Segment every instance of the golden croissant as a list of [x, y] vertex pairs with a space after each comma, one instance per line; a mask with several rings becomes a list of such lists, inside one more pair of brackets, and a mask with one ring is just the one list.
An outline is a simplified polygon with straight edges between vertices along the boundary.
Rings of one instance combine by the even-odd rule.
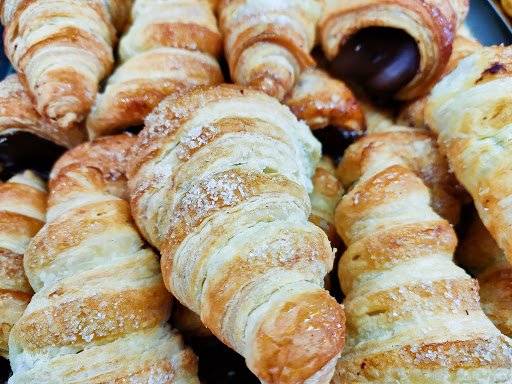
[[47, 223], [31, 242], [25, 256], [25, 267], [30, 283], [36, 292], [24, 314], [13, 328], [9, 342], [11, 363], [13, 374], [8, 383], [95, 383], [118, 382], [143, 383], [199, 383], [197, 376], [197, 360], [192, 351], [184, 346], [180, 336], [171, 330], [167, 322], [170, 315], [172, 300], [163, 283], [157, 256], [142, 240], [132, 221], [128, 202], [124, 200], [127, 196], [124, 168], [126, 154], [133, 143], [133, 136], [114, 136], [81, 145], [63, 155], [52, 170]]
[[312, 191], [311, 177], [320, 154], [320, 146], [304, 123], [300, 123], [288, 109], [263, 93], [232, 85], [197, 88], [184, 95], [171, 96], [161, 103], [146, 120], [146, 128], [140, 133], [129, 162], [129, 182], [133, 215], [140, 230], [162, 254], [161, 265], [166, 286], [185, 305], [200, 315], [202, 321], [219, 339], [245, 357], [248, 368], [264, 383], [328, 383], [332, 377], [334, 365], [344, 343], [344, 317], [342, 307], [322, 288], [324, 276], [332, 268], [333, 252], [325, 233], [309, 221], [310, 207], [308, 191]]

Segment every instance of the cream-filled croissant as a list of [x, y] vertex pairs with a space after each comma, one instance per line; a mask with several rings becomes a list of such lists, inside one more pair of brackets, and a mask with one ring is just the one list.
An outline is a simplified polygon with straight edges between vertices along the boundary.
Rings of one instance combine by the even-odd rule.
[[433, 89], [426, 107], [426, 120], [429, 127], [439, 134], [439, 142], [441, 149], [445, 153], [458, 180], [472, 196], [481, 219], [509, 260], [512, 261], [512, 202], [510, 198], [512, 191], [512, 148], [510, 144], [512, 137], [512, 78], [510, 74], [512, 67], [512, 48], [500, 46], [484, 48], [460, 62], [458, 67]]
[[19, 132], [27, 132], [38, 136], [64, 147], [72, 147], [79, 144], [85, 140], [85, 132], [80, 127], [76, 126], [66, 130], [62, 130], [50, 123], [37, 112], [32, 102], [30, 97], [22, 85], [17, 74], [13, 74], [8, 76], [0, 82], [0, 135], [7, 135]]
[[30, 283], [36, 292], [22, 317], [12, 329], [9, 344], [9, 353], [13, 374], [8, 383], [141, 383], [199, 383], [197, 376], [197, 360], [192, 351], [184, 346], [180, 336], [171, 330], [167, 322], [170, 314], [172, 298], [165, 288], [156, 255], [142, 240], [131, 218], [127, 195], [124, 171], [126, 153], [133, 144], [133, 136], [115, 136], [84, 144], [68, 152], [56, 163], [51, 176], [47, 223], [32, 241], [25, 255], [25, 267]]
[[264, 93], [233, 85], [221, 85], [196, 89], [184, 95], [171, 96], [161, 103], [146, 120], [146, 125], [133, 149], [129, 164], [129, 182], [133, 215], [140, 230], [162, 254], [161, 265], [166, 285], [181, 302], [200, 315], [202, 321], [219, 339], [245, 357], [248, 367], [263, 383], [328, 383], [344, 342], [344, 316], [342, 308], [322, 287], [324, 276], [332, 268], [333, 252], [325, 233], [309, 221], [310, 203], [308, 192], [312, 190], [311, 178], [320, 155], [320, 146], [304, 123], [300, 123], [286, 107]]
[[145, 0], [136, 0], [133, 6], [131, 26], [120, 40], [119, 53], [121, 64], [109, 79], [104, 93], [97, 96], [94, 106], [87, 120], [87, 129], [91, 138], [120, 132], [126, 128], [143, 124], [144, 119], [158, 103], [171, 93], [180, 92], [195, 86], [220, 83], [224, 80], [218, 61], [222, 53], [222, 37], [217, 27], [217, 20], [212, 9], [213, 4], [206, 0], [167, 0], [163, 1]]
[[[347, 317], [346, 345], [337, 364], [333, 383], [508, 383], [512, 376], [512, 340], [500, 333], [479, 307], [478, 283], [452, 262], [457, 239], [452, 227], [431, 208], [430, 191], [416, 174], [399, 145], [396, 149], [391, 146], [366, 146], [360, 159], [358, 174], [351, 189], [343, 198], [336, 211], [336, 227], [348, 248], [340, 260], [338, 272], [341, 287], [346, 296], [344, 303]], [[345, 165], [342, 161], [339, 172], [344, 173]]]
[[475, 214], [470, 227], [457, 251], [456, 256], [458, 261], [477, 278], [480, 288], [480, 299], [481, 305], [485, 313], [502, 333], [510, 337], [512, 336], [512, 267], [506, 258], [503, 251], [499, 248], [495, 241], [476, 214]]
[[20, 75], [23, 84], [35, 102], [36, 109], [46, 119], [63, 130], [70, 129], [84, 121], [94, 101], [99, 82], [111, 71], [113, 64], [113, 55], [112, 48], [116, 41], [116, 30], [121, 28], [129, 9], [130, 0], [91, 0], [87, 1], [67, 0], [6, 0], [1, 2], [1, 19], [5, 27], [4, 42], [6, 53], [14, 67]]
[[232, 79], [235, 83], [254, 87], [280, 100], [289, 92], [304, 70], [315, 66], [315, 62], [310, 54], [316, 39], [316, 26], [321, 13], [323, 1], [319, 0], [220, 0], [218, 8], [220, 27], [224, 36], [224, 47]]
[[26, 277], [23, 265], [24, 254], [30, 241], [44, 224], [46, 216], [46, 187], [44, 182], [30, 171], [26, 171], [13, 177], [7, 182], [0, 185], [0, 324], [0, 356], [7, 358], [9, 353], [8, 345], [10, 330], [23, 313], [33, 294], [32, 289]]
[[[403, 125], [419, 128], [425, 128], [425, 118], [424, 113], [428, 98], [428, 94], [417, 99], [407, 102], [401, 106], [397, 118], [397, 123]], [[466, 57], [474, 53], [483, 46], [479, 42], [472, 38], [461, 35], [457, 35], [454, 40], [452, 52], [447, 65], [445, 68], [443, 76], [445, 76], [455, 69], [460, 61]]]
[[467, 0], [326, 0], [323, 14], [319, 22], [320, 39], [324, 53], [331, 62], [331, 69], [337, 74], [359, 82], [370, 94], [380, 97], [393, 97], [400, 100], [410, 100], [426, 94], [439, 79], [443, 73], [451, 53], [453, 39], [456, 31], [467, 15], [469, 4]]

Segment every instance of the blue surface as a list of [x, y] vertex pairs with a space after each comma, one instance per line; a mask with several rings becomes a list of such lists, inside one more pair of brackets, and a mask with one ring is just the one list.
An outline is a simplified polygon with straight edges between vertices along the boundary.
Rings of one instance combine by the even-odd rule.
[[496, 12], [488, 0], [470, 0], [470, 11], [467, 19], [466, 24], [472, 32], [475, 37], [484, 45], [496, 45], [503, 44], [508, 45], [512, 44], [512, 34], [507, 26]]

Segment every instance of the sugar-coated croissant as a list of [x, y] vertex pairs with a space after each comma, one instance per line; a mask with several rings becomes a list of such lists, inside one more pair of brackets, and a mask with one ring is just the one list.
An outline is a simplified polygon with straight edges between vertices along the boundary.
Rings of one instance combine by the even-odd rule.
[[512, 47], [486, 47], [460, 62], [458, 67], [435, 87], [430, 95], [425, 114], [427, 123], [439, 136], [440, 149], [445, 153], [458, 180], [472, 196], [481, 219], [509, 260], [512, 261], [512, 201], [510, 197], [512, 190], [512, 148], [510, 144], [512, 137], [512, 78], [509, 74], [512, 70]]
[[21, 131], [31, 133], [53, 142], [64, 147], [72, 147], [79, 144], [85, 140], [85, 132], [79, 126], [74, 126], [67, 130], [62, 130], [45, 120], [36, 110], [29, 96], [22, 85], [17, 74], [13, 74], [8, 76], [0, 82], [0, 135], [5, 135]]
[[392, 96], [400, 100], [410, 100], [426, 94], [440, 78], [449, 59], [455, 33], [466, 17], [470, 1], [460, 0], [326, 0], [323, 14], [319, 22], [320, 38], [323, 50], [329, 60], [334, 60], [335, 65], [348, 76], [360, 76], [364, 86], [370, 91], [379, 95]]
[[495, 241], [476, 214], [471, 224], [471, 226], [456, 253], [457, 260], [471, 273], [476, 276], [480, 287], [480, 297], [481, 305], [485, 313], [502, 333], [510, 337], [512, 336], [512, 267], [506, 258], [503, 251], [499, 248]]
[[132, 136], [115, 136], [84, 144], [68, 152], [56, 163], [51, 176], [47, 223], [32, 241], [25, 255], [25, 267], [30, 283], [36, 292], [24, 314], [14, 327], [9, 342], [11, 363], [13, 374], [8, 383], [141, 383], [199, 383], [197, 376], [197, 359], [190, 349], [184, 347], [181, 337], [166, 324], [170, 314], [172, 298], [165, 288], [156, 255], [141, 239], [131, 218], [129, 203], [118, 196], [126, 196], [125, 155], [134, 142]]
[[0, 324], [0, 356], [7, 358], [9, 352], [8, 345], [9, 335], [13, 326], [23, 313], [33, 294], [32, 289], [26, 277], [23, 265], [23, 259], [25, 251], [30, 241], [44, 224], [46, 216], [46, 187], [43, 181], [30, 171], [26, 171], [13, 177], [7, 182], [0, 185]]
[[174, 92], [179, 92], [195, 86], [219, 83], [223, 81], [223, 76], [217, 60], [222, 54], [222, 37], [217, 27], [217, 20], [213, 12], [211, 3], [205, 0], [167, 0], [163, 1], [145, 0], [136, 0], [132, 10], [132, 24], [120, 41], [119, 52], [122, 63], [109, 79], [104, 93], [98, 95], [94, 106], [87, 120], [87, 129], [91, 138], [119, 132], [128, 127], [143, 124], [143, 120], [162, 99]]
[[[419, 128], [425, 128], [425, 120], [424, 111], [427, 103], [428, 95], [425, 95], [417, 99], [407, 102], [401, 107], [397, 119], [397, 123], [403, 125]], [[483, 46], [475, 39], [461, 35], [457, 35], [454, 39], [452, 53], [443, 74], [445, 76], [455, 69], [460, 61], [466, 57], [474, 53]]]
[[337, 208], [335, 217], [337, 229], [348, 248], [340, 260], [338, 274], [342, 289], [346, 296], [344, 303], [347, 317], [347, 342], [336, 368], [333, 383], [506, 383], [512, 378], [512, 340], [501, 334], [484, 314], [479, 305], [478, 284], [452, 261], [457, 239], [452, 227], [431, 208], [429, 189], [410, 167], [404, 155], [384, 146], [368, 146], [363, 152], [357, 177], [351, 190], [345, 195]]
[[309, 127], [313, 130], [324, 128], [328, 126], [334, 126], [340, 129], [360, 134], [365, 130], [365, 123], [363, 113], [358, 102], [350, 89], [342, 82], [333, 78], [324, 71], [317, 69], [311, 69], [302, 73], [292, 90], [288, 93], [283, 101], [298, 118], [306, 121]]
[[111, 71], [113, 64], [113, 55], [112, 48], [116, 41], [116, 26], [120, 29], [128, 10], [131, 0], [91, 0], [87, 1], [71, 0], [3, 0], [1, 4], [1, 14], [2, 22], [5, 27], [4, 42], [6, 53], [14, 67], [20, 75], [22, 82], [33, 98], [37, 111], [52, 123], [65, 130], [83, 122], [93, 103], [100, 81]]
[[315, 62], [310, 54], [316, 39], [316, 26], [321, 13], [323, 1], [319, 0], [220, 0], [218, 10], [220, 27], [224, 35], [224, 47], [232, 79], [235, 83], [254, 87], [280, 100], [290, 91], [302, 72], [306, 69], [315, 66]]
[[184, 96], [171, 96], [161, 103], [146, 120], [146, 125], [133, 149], [128, 170], [132, 212], [140, 230], [162, 253], [161, 265], [166, 285], [181, 302], [200, 315], [203, 322], [219, 339], [245, 357], [248, 367], [264, 383], [329, 383], [335, 364], [344, 343], [344, 317], [342, 307], [322, 287], [324, 276], [332, 268], [333, 253], [325, 233], [309, 221], [310, 203], [307, 192], [312, 190], [311, 178], [320, 154], [320, 146], [304, 123], [299, 122], [288, 108], [263, 93], [233, 85], [197, 88]]

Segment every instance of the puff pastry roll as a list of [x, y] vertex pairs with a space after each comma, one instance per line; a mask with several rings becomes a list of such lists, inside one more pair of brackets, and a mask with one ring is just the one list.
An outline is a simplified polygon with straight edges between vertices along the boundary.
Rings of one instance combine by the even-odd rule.
[[133, 143], [132, 136], [116, 136], [82, 145], [64, 154], [53, 169], [50, 182], [48, 221], [31, 243], [25, 255], [25, 266], [30, 283], [36, 292], [24, 314], [13, 328], [9, 342], [11, 363], [13, 374], [8, 383], [97, 383], [118, 382], [143, 383], [199, 383], [197, 376], [197, 359], [190, 349], [185, 347], [180, 336], [171, 330], [166, 323], [170, 315], [172, 300], [163, 283], [157, 256], [142, 240], [131, 218], [129, 204], [121, 198], [127, 196], [124, 168], [126, 153]]
[[[366, 149], [360, 163], [359, 175], [352, 188], [342, 199], [336, 210], [336, 227], [347, 247], [340, 260], [338, 274], [342, 290], [346, 295], [344, 302], [347, 319], [347, 342], [336, 368], [333, 383], [507, 383], [512, 376], [512, 340], [500, 333], [479, 307], [478, 284], [452, 261], [457, 239], [452, 227], [431, 208], [430, 191], [410, 167], [402, 154], [384, 146], [373, 146]], [[341, 172], [345, 169], [342, 161]]]
[[98, 95], [93, 108], [87, 120], [87, 130], [91, 138], [120, 132], [128, 127], [143, 124], [144, 119], [160, 101], [173, 92], [181, 92], [194, 86], [221, 83], [223, 77], [218, 61], [222, 53], [222, 37], [217, 26], [217, 20], [213, 12], [212, 4], [205, 0], [167, 0], [163, 1], [143, 0], [136, 0], [132, 10], [132, 24], [120, 41], [119, 53], [122, 63], [109, 79], [104, 93]]
[[263, 383], [328, 383], [332, 376], [335, 363], [344, 343], [344, 316], [342, 308], [322, 287], [324, 277], [332, 267], [333, 251], [324, 232], [309, 221], [311, 180], [321, 149], [306, 124], [299, 122], [288, 108], [263, 93], [233, 85], [195, 88], [189, 94], [171, 96], [161, 103], [146, 120], [146, 125], [133, 149], [128, 170], [132, 209], [137, 225], [154, 246], [162, 251], [161, 265], [166, 286], [185, 305], [200, 315], [202, 322], [223, 342], [245, 357], [248, 367]]
[[329, 60], [333, 60], [333, 70], [341, 75], [354, 78], [370, 93], [379, 97], [393, 97], [399, 100], [409, 100], [427, 94], [443, 73], [450, 56], [455, 33], [466, 17], [469, 6], [469, 0], [348, 0], [344, 1], [326, 0], [323, 14], [319, 23], [319, 34], [323, 50]]
[[289, 92], [304, 70], [315, 66], [315, 62], [310, 54], [316, 39], [316, 26], [321, 13], [323, 0], [287, 0], [283, 1], [263, 0], [220, 0], [218, 10], [220, 27], [224, 36], [224, 48], [232, 79], [235, 83], [256, 88], [280, 100]]
[[7, 56], [20, 76], [25, 87], [35, 102], [36, 109], [43, 117], [63, 130], [70, 129], [76, 124], [83, 122], [93, 103], [100, 81], [111, 72], [113, 64], [113, 55], [112, 48], [116, 41], [116, 25], [120, 27], [126, 16], [130, 0], [91, 0], [87, 1], [73, 0], [4, 0], [1, 4], [1, 12], [2, 22], [5, 27], [4, 44]]
[[0, 296], [0, 356], [8, 358], [9, 349], [8, 347], [9, 335], [13, 326], [23, 313], [32, 296], [33, 292], [25, 274], [23, 264], [24, 253], [30, 241], [44, 224], [46, 215], [46, 187], [43, 181], [30, 171], [26, 171], [13, 177], [7, 182], [0, 185]]
[[27, 132], [36, 135], [52, 142], [58, 145], [69, 148], [77, 145], [85, 140], [85, 132], [79, 126], [74, 126], [67, 130], [62, 130], [45, 120], [36, 110], [29, 96], [22, 85], [17, 74], [13, 74], [8, 76], [0, 82], [0, 135], [8, 135], [17, 132]]
[[500, 46], [484, 48], [460, 62], [458, 67], [433, 89], [426, 107], [426, 120], [429, 127], [439, 134], [439, 142], [441, 149], [446, 155], [457, 178], [474, 199], [477, 210], [483, 222], [509, 260], [512, 260], [512, 202], [510, 198], [512, 191], [512, 149], [509, 144], [512, 136], [512, 79], [509, 74], [512, 69], [512, 48]]
[[433, 210], [452, 224], [458, 224], [461, 205], [458, 198], [463, 192], [450, 170], [446, 158], [442, 155], [438, 146], [436, 136], [429, 131], [397, 126], [390, 126], [387, 130], [370, 134], [360, 139], [346, 150], [343, 158], [336, 171], [336, 175], [344, 188], [349, 188], [362, 177], [364, 168], [370, 153], [376, 152], [385, 156], [392, 156], [398, 158], [427, 185], [430, 191], [431, 197], [430, 203]]
[[[397, 117], [397, 123], [403, 125], [419, 128], [425, 128], [425, 118], [424, 113], [428, 98], [428, 94], [417, 99], [406, 103], [401, 108]], [[479, 42], [472, 38], [460, 35], [458, 35], [454, 38], [452, 53], [443, 74], [445, 76], [455, 69], [461, 60], [479, 50], [482, 46]]]
[[512, 336], [512, 267], [506, 258], [503, 251], [499, 248], [495, 241], [476, 214], [474, 216], [471, 226], [457, 251], [457, 260], [471, 273], [476, 276], [480, 287], [480, 297], [481, 305], [485, 313], [502, 333], [510, 337]]

